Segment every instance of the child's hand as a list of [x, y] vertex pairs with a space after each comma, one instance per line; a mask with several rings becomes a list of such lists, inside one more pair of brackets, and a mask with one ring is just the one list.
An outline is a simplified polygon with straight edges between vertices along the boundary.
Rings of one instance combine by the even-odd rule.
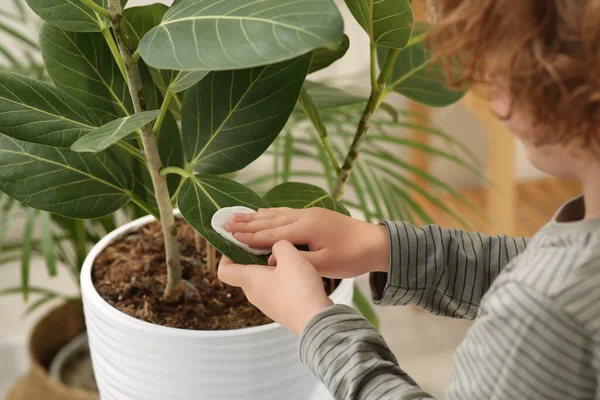
[[230, 285], [242, 288], [249, 301], [262, 311], [265, 315], [278, 322], [297, 335], [301, 334], [302, 330], [314, 315], [333, 304], [326, 294], [323, 285], [321, 277], [314, 267], [291, 243], [283, 241], [275, 244], [273, 248], [273, 267], [254, 265], [235, 265], [228, 257], [223, 257], [219, 266], [218, 275], [221, 281]]
[[348, 278], [376, 271], [388, 272], [390, 244], [387, 229], [383, 226], [370, 224], [321, 208], [298, 210], [286, 208], [260, 209], [256, 214], [236, 214], [232, 223], [226, 225], [226, 229], [234, 234], [237, 239], [253, 247], [270, 247], [279, 241], [285, 240], [295, 244], [308, 244], [312, 250], [303, 254], [318, 270], [323, 276], [334, 278]]

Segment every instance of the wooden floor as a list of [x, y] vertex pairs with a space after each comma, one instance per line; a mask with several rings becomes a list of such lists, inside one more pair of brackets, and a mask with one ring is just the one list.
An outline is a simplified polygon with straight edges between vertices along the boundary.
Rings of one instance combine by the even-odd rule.
[[486, 218], [488, 211], [486, 206], [488, 191], [493, 189], [482, 188], [467, 190], [461, 193], [473, 204], [474, 210], [452, 197], [448, 196], [439, 199], [464, 220], [467, 224], [462, 226], [454, 219], [446, 214], [438, 208], [425, 201], [419, 201], [437, 224], [447, 228], [460, 228], [482, 232], [490, 235], [503, 234], [512, 234], [516, 236], [531, 236], [550, 220], [560, 206], [568, 200], [581, 194], [581, 187], [577, 182], [553, 178], [549, 178], [519, 183], [517, 187], [517, 207], [515, 211], [516, 224], [515, 233], [499, 232], [490, 232]]

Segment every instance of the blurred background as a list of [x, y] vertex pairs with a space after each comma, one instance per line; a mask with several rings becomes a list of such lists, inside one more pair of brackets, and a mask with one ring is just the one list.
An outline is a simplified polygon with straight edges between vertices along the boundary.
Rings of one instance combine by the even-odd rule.
[[[432, 222], [443, 226], [477, 230], [490, 234], [530, 236], [549, 219], [561, 203], [579, 193], [577, 184], [548, 178], [528, 163], [520, 146], [490, 114], [486, 102], [468, 93], [459, 103], [443, 109], [431, 109], [414, 104], [399, 96], [389, 103], [388, 115], [380, 115], [372, 131], [374, 138], [368, 141], [345, 200], [355, 217], [375, 222], [382, 218], [406, 219], [418, 224]], [[28, 369], [26, 344], [31, 330], [45, 314], [65, 297], [78, 296], [78, 285], [73, 269], [61, 264], [78, 263], [77, 250], [66, 249], [58, 258], [56, 276], [48, 268], [48, 255], [35, 246], [44, 234], [44, 215], [31, 212], [5, 197], [0, 197], [0, 294], [0, 385], [1, 399]], [[398, 308], [376, 308], [382, 332], [403, 367], [423, 388], [436, 396], [443, 393], [449, 379], [452, 356], [471, 322], [432, 316], [411, 308]], [[303, 146], [310, 146], [312, 136], [304, 133], [311, 128], [301, 115], [294, 115], [285, 131], [270, 151], [236, 177], [260, 190], [261, 183], [300, 180], [325, 186], [331, 185], [318, 154], [303, 156]], [[37, 45], [37, 33], [41, 22], [27, 8], [23, 0], [0, 0], [0, 68], [47, 80]], [[368, 92], [369, 84], [368, 37], [351, 16], [343, 1], [337, 1], [347, 21], [345, 30], [350, 39], [350, 49], [343, 59], [310, 78], [358, 96]], [[324, 118], [332, 127], [330, 133], [339, 158], [346, 150], [348, 129], [341, 120], [357, 121], [361, 110], [352, 106], [329, 110]], [[386, 142], [377, 142], [382, 136], [399, 139], [385, 148], [401, 162], [378, 160], [378, 151]], [[27, 268], [31, 297], [25, 303], [20, 290], [23, 268]], [[414, 0], [415, 15], [422, 20], [426, 19], [423, 4]], [[386, 168], [400, 176], [394, 183], [382, 176]], [[151, 4], [144, 0], [129, 0], [129, 6]], [[358, 281], [368, 295], [366, 276]]]

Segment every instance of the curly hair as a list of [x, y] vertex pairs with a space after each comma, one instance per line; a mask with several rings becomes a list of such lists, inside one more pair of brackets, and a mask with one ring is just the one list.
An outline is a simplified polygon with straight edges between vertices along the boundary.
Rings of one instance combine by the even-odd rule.
[[460, 86], [466, 83], [500, 87], [510, 97], [513, 111], [516, 107], [530, 115], [537, 126], [554, 128], [542, 131], [534, 138], [538, 144], [567, 143], [580, 137], [587, 146], [591, 141], [600, 142], [598, 131], [600, 119], [600, 0], [433, 0], [433, 17], [436, 22], [429, 38], [429, 44], [454, 86]]

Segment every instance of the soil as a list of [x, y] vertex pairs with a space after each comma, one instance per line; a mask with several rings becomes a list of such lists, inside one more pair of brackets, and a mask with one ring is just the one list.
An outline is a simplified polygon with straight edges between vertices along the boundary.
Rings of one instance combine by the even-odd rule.
[[[193, 229], [180, 218], [177, 222], [181, 254], [183, 279], [188, 282], [184, 295], [178, 302], [167, 302], [162, 297], [166, 281], [166, 273], [164, 253], [164, 243], [160, 224], [155, 222], [119, 239], [106, 248], [96, 259], [93, 269], [93, 282], [100, 295], [112, 306], [129, 315], [147, 322], [170, 327], [194, 330], [224, 330], [244, 328], [268, 324], [273, 322], [249, 302], [241, 289], [229, 286], [220, 282], [217, 276], [206, 269], [206, 252], [197, 250]], [[329, 294], [338, 283], [324, 278], [324, 286]], [[189, 283], [197, 290], [191, 290]], [[217, 261], [221, 257], [217, 253]]]

